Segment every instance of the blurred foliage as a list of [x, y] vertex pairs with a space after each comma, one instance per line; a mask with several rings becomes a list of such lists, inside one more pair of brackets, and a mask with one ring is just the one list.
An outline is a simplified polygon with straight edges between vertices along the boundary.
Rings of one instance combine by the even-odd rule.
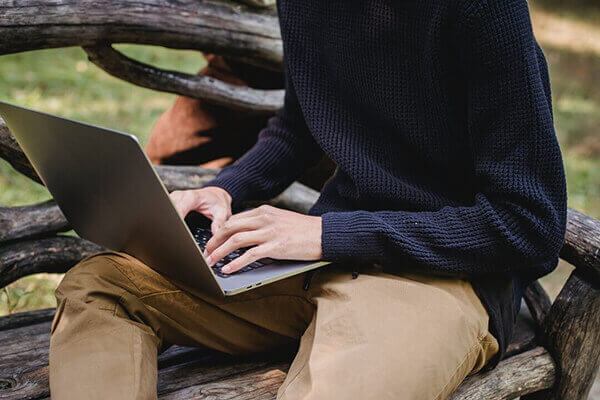
[[56, 274], [38, 274], [26, 277], [0, 290], [0, 315], [4, 315], [22, 311], [56, 306], [56, 301], [54, 295], [54, 291], [63, 276]]
[[[564, 157], [568, 184], [569, 205], [600, 219], [600, 89], [600, 3], [596, 0], [532, 0], [531, 5], [535, 33], [545, 52], [549, 63], [552, 83], [556, 126]], [[25, 106], [135, 134], [144, 143], [156, 119], [172, 102], [175, 96], [133, 86], [108, 75], [89, 62], [81, 48], [61, 49], [37, 51], [0, 57], [0, 99]], [[60, 279], [60, 275], [43, 274], [22, 279], [0, 293], [0, 315], [12, 312], [55, 306], [53, 292]], [[199, 52], [176, 51], [155, 47], [122, 45], [116, 47], [133, 58], [165, 68], [194, 73], [206, 63]], [[0, 161], [0, 205], [16, 205], [29, 204], [50, 198], [46, 190], [13, 171], [7, 163]], [[554, 296], [570, 269], [563, 262], [557, 272], [544, 279], [544, 284]]]

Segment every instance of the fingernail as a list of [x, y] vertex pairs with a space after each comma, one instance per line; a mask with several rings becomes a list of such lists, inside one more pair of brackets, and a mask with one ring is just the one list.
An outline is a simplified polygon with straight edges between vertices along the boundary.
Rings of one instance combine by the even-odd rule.
[[221, 271], [224, 273], [229, 273], [231, 271], [231, 267], [227, 266], [223, 267]]
[[206, 249], [203, 251], [203, 255], [205, 258], [208, 257], [208, 253]]
[[206, 261], [210, 267], [211, 266], [213, 265], [213, 261], [211, 256], [208, 256], [206, 259]]

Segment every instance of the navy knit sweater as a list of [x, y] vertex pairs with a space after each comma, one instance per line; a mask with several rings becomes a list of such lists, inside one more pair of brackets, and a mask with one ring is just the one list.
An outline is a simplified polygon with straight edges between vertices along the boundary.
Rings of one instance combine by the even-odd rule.
[[533, 35], [526, 0], [281, 0], [278, 6], [286, 65], [286, 87], [285, 106], [260, 134], [257, 144], [235, 164], [223, 170], [210, 185], [223, 187], [235, 201], [271, 198], [282, 191], [325, 153], [338, 165], [335, 174], [326, 184], [311, 213], [322, 216], [322, 249], [325, 260], [358, 261], [379, 263], [391, 270], [409, 270], [456, 275], [472, 280], [491, 317], [491, 328], [503, 351], [511, 333], [524, 285], [554, 269], [564, 235], [566, 215], [565, 181], [560, 151], [554, 132], [546, 61]]

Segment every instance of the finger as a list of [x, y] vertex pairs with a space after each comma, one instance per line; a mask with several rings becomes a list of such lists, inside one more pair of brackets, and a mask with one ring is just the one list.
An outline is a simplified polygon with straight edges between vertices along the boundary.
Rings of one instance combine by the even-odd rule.
[[235, 221], [229, 218], [207, 243], [206, 246], [205, 251], [207, 255], [211, 254], [216, 248], [220, 246], [231, 236], [239, 232], [259, 229], [264, 226], [259, 219], [248, 219], [250, 218]]
[[187, 196], [182, 196], [180, 191], [175, 191], [170, 194], [170, 197], [174, 206], [175, 206], [176, 210], [181, 217], [185, 218], [190, 211], [191, 211], [192, 205]]
[[230, 223], [235, 223], [248, 219], [256, 218], [259, 214], [251, 211], [254, 211], [252, 210], [247, 210], [249, 211], [244, 211], [230, 216], [230, 217], [226, 220], [232, 222]]
[[252, 248], [248, 250], [243, 254], [239, 257], [233, 260], [223, 267], [221, 270], [223, 273], [228, 274], [235, 272], [256, 261], [263, 258], [274, 256], [269, 254], [270, 252], [271, 246], [264, 244]]
[[259, 216], [267, 216], [279, 213], [277, 212], [282, 210], [275, 207], [268, 205], [262, 205], [258, 207], [235, 214], [231, 217], [235, 219], [240, 219], [251, 218]]
[[211, 226], [211, 231], [213, 235], [215, 235], [217, 231], [221, 228], [227, 219], [228, 215], [228, 214], [227, 210], [223, 207], [216, 207], [216, 208], [213, 213], [212, 221]]
[[206, 260], [210, 267], [212, 266], [232, 252], [241, 248], [247, 247], [263, 243], [266, 235], [263, 232], [254, 230], [255, 231], [248, 231], [237, 233], [228, 238], [225, 242], [211, 253], [209, 253]]

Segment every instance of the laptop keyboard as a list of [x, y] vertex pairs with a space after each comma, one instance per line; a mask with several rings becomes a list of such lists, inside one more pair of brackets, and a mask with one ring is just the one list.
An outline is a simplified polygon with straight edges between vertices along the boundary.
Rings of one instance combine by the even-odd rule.
[[[229, 254], [212, 266], [212, 268], [216, 275], [223, 278], [227, 278], [233, 275], [250, 271], [264, 266], [275, 261], [269, 258], [265, 258], [254, 262], [239, 270], [234, 273], [228, 274], [224, 274], [220, 269], [231, 261], [245, 253], [250, 247], [246, 247], [237, 250]], [[193, 236], [203, 252], [207, 242], [212, 236], [211, 230], [206, 228], [199, 227], [192, 229]]]

